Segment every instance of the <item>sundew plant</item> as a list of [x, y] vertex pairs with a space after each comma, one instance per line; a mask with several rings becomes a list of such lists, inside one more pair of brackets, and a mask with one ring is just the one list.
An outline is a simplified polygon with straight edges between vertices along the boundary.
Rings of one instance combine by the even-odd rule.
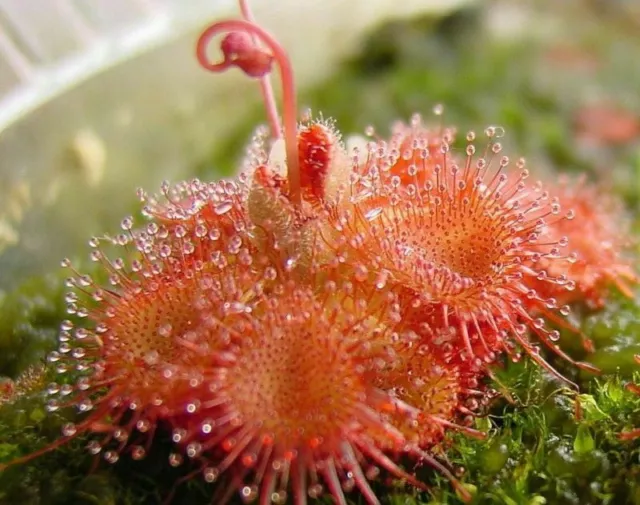
[[[334, 77], [300, 93], [286, 49], [254, 19], [247, 1], [239, 1], [237, 17], [204, 26], [192, 56], [214, 80], [236, 71], [255, 81], [262, 104], [244, 130], [235, 132], [185, 181], [165, 181], [158, 190], [131, 188], [136, 214], [105, 225], [105, 235], [87, 237], [87, 251], [61, 260], [61, 271], [31, 280], [0, 298], [0, 444], [0, 503], [53, 504], [331, 503], [342, 504], [640, 504], [640, 301], [638, 247], [640, 187], [640, 76], [629, 62], [640, 56], [640, 18], [633, 8], [577, 1], [555, 6], [502, 2], [468, 6], [446, 18], [402, 21], [382, 27]], [[552, 22], [561, 30], [537, 30]]]

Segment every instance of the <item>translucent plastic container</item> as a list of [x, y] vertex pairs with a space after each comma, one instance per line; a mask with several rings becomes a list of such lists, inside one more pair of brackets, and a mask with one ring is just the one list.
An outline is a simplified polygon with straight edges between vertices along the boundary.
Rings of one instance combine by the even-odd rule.
[[[197, 34], [209, 20], [237, 13], [234, 0], [0, 0], [0, 290], [9, 288], [19, 280], [55, 268], [61, 257], [73, 255], [90, 236], [115, 231], [119, 220], [130, 211], [136, 187], [141, 186], [153, 191], [162, 180], [189, 177], [190, 168], [203, 161], [214, 145], [239, 123], [259, 96], [256, 85], [236, 72], [215, 76], [199, 69], [193, 54]], [[394, 0], [308, 0], [252, 1], [255, 17], [289, 49], [300, 86], [326, 76], [345, 55], [355, 49], [364, 32], [387, 18], [450, 9], [465, 0], [409, 1], [399, 4]]]

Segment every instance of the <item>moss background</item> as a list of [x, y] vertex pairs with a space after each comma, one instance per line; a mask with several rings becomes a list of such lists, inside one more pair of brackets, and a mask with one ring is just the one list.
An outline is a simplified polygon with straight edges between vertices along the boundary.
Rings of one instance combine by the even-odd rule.
[[[427, 116], [435, 103], [445, 104], [444, 123], [457, 125], [461, 131], [497, 123], [507, 130], [508, 153], [526, 155], [533, 175], [555, 171], [583, 171], [622, 195], [640, 231], [640, 65], [640, 16], [632, 17], [633, 2], [579, 0], [560, 2], [497, 2], [468, 8], [441, 20], [423, 19], [383, 26], [370, 37], [360, 56], [346, 63], [338, 74], [303, 94], [302, 102], [335, 119], [343, 133], [360, 132], [369, 124], [384, 136], [390, 122], [418, 111]], [[597, 379], [557, 363], [552, 363], [581, 385], [581, 395], [568, 391], [526, 360], [499, 368], [497, 389], [508, 388], [513, 398], [495, 401], [476, 427], [490, 434], [485, 442], [452, 435], [445, 456], [474, 494], [476, 504], [640, 504], [640, 439], [625, 443], [616, 438], [619, 431], [640, 425], [640, 398], [627, 391], [624, 384], [634, 377], [633, 355], [640, 353], [640, 289], [634, 301], [614, 293], [606, 309], [594, 314], [579, 306], [574, 313], [583, 330], [594, 339], [598, 350], [588, 358], [608, 373]], [[160, 440], [143, 463], [124, 458], [114, 466], [95, 464], [85, 451], [83, 438], [30, 463], [0, 472], [0, 504], [41, 505], [135, 505], [159, 503], [188, 468], [172, 469], [166, 464], [169, 445]], [[54, 273], [47, 277], [29, 280], [17, 291], [0, 295], [0, 375], [15, 377], [54, 347], [59, 322], [64, 316], [62, 274]], [[43, 385], [48, 382], [45, 376], [26, 385], [23, 397], [0, 407], [0, 463], [40, 447], [57, 436], [68, 411], [45, 416]], [[395, 505], [460, 504], [447, 482], [426, 468], [417, 472], [434, 487], [431, 494], [408, 493], [402, 488], [378, 487], [386, 503]], [[255, 123], [263, 120], [259, 108], [253, 118], [194, 171], [208, 179], [233, 170]], [[175, 489], [174, 504], [210, 503], [212, 491], [196, 478]], [[563, 343], [579, 357], [582, 350], [571, 335], [564, 335]], [[114, 223], [105, 223], [105, 230], [114, 229]], [[592, 105], [601, 107], [597, 116]]]

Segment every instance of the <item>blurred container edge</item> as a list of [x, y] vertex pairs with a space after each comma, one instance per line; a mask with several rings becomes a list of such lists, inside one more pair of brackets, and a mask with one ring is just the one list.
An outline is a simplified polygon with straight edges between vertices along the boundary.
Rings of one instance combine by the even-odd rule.
[[[58, 69], [45, 71], [29, 86], [0, 103], [0, 289], [12, 288], [21, 278], [51, 270], [62, 257], [73, 254], [93, 235], [118, 232], [117, 221], [129, 211], [138, 186], [153, 192], [161, 180], [188, 178], [190, 169], [205, 160], [213, 146], [244, 119], [259, 97], [257, 85], [236, 71], [214, 76], [199, 68], [193, 54], [195, 41], [206, 20], [234, 14], [233, 2], [218, 3], [208, 12], [185, 12], [180, 20], [156, 19], [154, 23], [115, 41], [105, 42]], [[315, 1], [283, 0], [276, 2], [254, 0], [254, 15], [289, 50], [300, 88], [327, 77], [342, 59], [355, 52], [364, 34], [384, 21], [424, 14], [442, 15], [473, 0], [423, 0]], [[107, 231], [103, 228], [105, 223], [112, 223]]]

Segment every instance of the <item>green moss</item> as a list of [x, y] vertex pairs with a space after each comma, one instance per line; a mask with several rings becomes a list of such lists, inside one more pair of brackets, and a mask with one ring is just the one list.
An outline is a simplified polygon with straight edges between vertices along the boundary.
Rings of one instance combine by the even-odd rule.
[[[528, 370], [529, 364], [508, 365], [503, 378], [518, 391], [515, 405], [505, 404], [494, 406], [489, 417], [492, 427], [487, 440], [481, 441], [457, 436], [449, 455], [454, 465], [466, 467], [465, 481], [472, 483], [475, 490], [473, 504], [517, 504], [538, 503], [563, 504], [640, 503], [638, 479], [640, 475], [640, 441], [625, 442], [618, 439], [617, 434], [631, 418], [640, 423], [640, 398], [624, 389], [622, 380], [615, 377], [591, 385], [589, 392], [578, 397], [558, 390], [554, 382], [538, 372]], [[426, 499], [417, 503], [457, 504], [462, 503], [443, 481], [430, 500]], [[578, 398], [582, 407], [582, 420], [575, 417], [575, 403]], [[531, 378], [530, 388], [522, 388], [522, 376]]]
[[15, 377], [28, 366], [44, 358], [47, 352], [55, 348], [59, 324], [64, 312], [63, 283], [60, 275], [53, 274], [48, 276], [28, 280], [20, 287], [9, 294], [0, 294], [0, 376]]
[[640, 354], [640, 313], [637, 308], [639, 300], [630, 300], [618, 295], [603, 311], [587, 317], [584, 324], [585, 331], [589, 334], [596, 344], [597, 348], [596, 352], [589, 357], [590, 361], [607, 373], [619, 372], [628, 377], [638, 367], [634, 360], [634, 355]]

